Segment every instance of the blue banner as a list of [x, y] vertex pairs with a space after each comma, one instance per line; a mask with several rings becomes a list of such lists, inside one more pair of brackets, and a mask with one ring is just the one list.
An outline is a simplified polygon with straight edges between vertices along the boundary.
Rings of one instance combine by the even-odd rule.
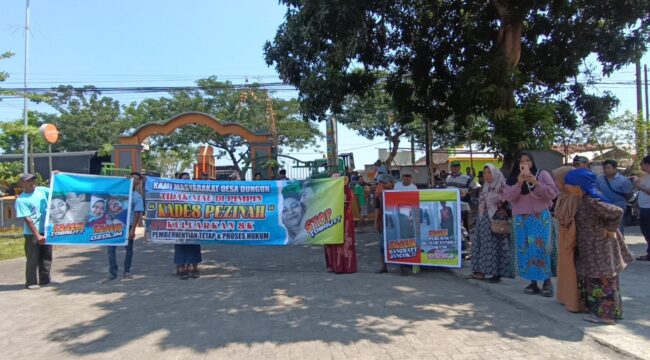
[[343, 242], [343, 179], [317, 179], [301, 181], [223, 181], [168, 179], [148, 177], [145, 184], [145, 195], [146, 237], [153, 242], [166, 243], [273, 245], [314, 244], [339, 244]]
[[53, 176], [50, 187], [50, 195], [45, 227], [47, 244], [56, 245], [127, 245], [129, 216], [131, 203], [132, 180], [129, 178], [60, 173]]

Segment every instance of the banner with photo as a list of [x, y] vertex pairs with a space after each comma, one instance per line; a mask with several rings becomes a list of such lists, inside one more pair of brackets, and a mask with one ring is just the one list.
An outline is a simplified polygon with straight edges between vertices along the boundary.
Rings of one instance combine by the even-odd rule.
[[53, 176], [50, 186], [49, 208], [47, 213], [45, 227], [47, 244], [56, 245], [109, 245], [114, 246], [127, 244], [129, 216], [130, 212], [132, 182], [131, 178], [62, 173]]
[[405, 191], [385, 191], [384, 196], [384, 255], [386, 263], [449, 267], [461, 267], [461, 221], [460, 197], [458, 189], [433, 189], [431, 190]]
[[145, 196], [146, 236], [151, 242], [178, 244], [234, 244], [257, 245], [335, 244], [343, 243], [344, 187], [343, 179], [313, 179], [301, 181], [223, 181], [168, 179], [148, 177], [145, 184]]

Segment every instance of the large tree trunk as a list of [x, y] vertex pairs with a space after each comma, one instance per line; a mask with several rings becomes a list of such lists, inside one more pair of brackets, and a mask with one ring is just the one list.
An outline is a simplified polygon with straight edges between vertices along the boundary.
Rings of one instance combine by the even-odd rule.
[[[492, 3], [496, 8], [500, 18], [500, 26], [496, 46], [501, 55], [502, 66], [501, 69], [503, 72], [498, 80], [497, 84], [501, 89], [501, 107], [495, 111], [496, 116], [503, 116], [516, 107], [515, 94], [515, 90], [512, 81], [513, 72], [515, 71], [520, 61], [523, 30], [523, 16], [516, 7], [517, 0], [493, 0]], [[514, 155], [512, 149], [504, 151], [503, 155], [504, 159], [504, 170], [509, 172], [513, 161]], [[500, 124], [496, 121], [495, 126]]]
[[400, 135], [394, 135], [389, 138], [392, 148], [387, 159], [386, 160], [386, 164], [389, 171], [390, 171], [391, 166], [394, 159], [399, 149], [400, 139]]
[[497, 46], [503, 55], [505, 64], [505, 69], [512, 72], [517, 66], [519, 62], [521, 54], [521, 43], [523, 28], [523, 17], [516, 10], [513, 1], [503, 0], [494, 0], [493, 3], [500, 17], [500, 27], [497, 42]]

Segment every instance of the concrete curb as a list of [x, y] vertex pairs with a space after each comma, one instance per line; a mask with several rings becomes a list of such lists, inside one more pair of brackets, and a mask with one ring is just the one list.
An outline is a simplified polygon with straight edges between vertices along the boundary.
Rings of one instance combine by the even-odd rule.
[[543, 311], [540, 310], [507, 294], [494, 289], [495, 288], [479, 281], [468, 281], [465, 274], [462, 273], [463, 270], [451, 269], [451, 273], [455, 276], [466, 281], [474, 284], [499, 299], [509, 304], [517, 307], [521, 309], [533, 312], [537, 315], [541, 316], [552, 322], [560, 325], [569, 326], [573, 329], [578, 331], [591, 340], [599, 345], [603, 346], [631, 359], [642, 360], [647, 360], [641, 357], [604, 340], [601, 338], [588, 333], [584, 328], [581, 328], [570, 323], [561, 321]]

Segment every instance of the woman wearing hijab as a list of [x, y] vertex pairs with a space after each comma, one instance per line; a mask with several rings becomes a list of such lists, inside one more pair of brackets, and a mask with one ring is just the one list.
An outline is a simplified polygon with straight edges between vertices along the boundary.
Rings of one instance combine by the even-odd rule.
[[[177, 274], [181, 280], [186, 280], [190, 277], [197, 280], [200, 276], [200, 272], [198, 266], [202, 261], [201, 244], [174, 244], [174, 263], [176, 266]], [[191, 179], [189, 173], [183, 172], [178, 175], [179, 179], [187, 180]]]
[[[355, 244], [354, 218], [352, 213], [351, 202], [353, 197], [352, 192], [349, 186], [349, 178], [344, 176], [344, 242], [340, 244], [325, 245], [326, 266], [328, 270], [338, 274], [351, 273], [357, 272], [357, 260]], [[333, 175], [334, 179], [340, 177], [339, 173]]]
[[[514, 218], [513, 228], [516, 246], [517, 268], [519, 276], [531, 282], [523, 291], [527, 294], [541, 294], [545, 297], [550, 297], [554, 295], [551, 279], [553, 274], [552, 263], [552, 252], [553, 246], [551, 236], [553, 222], [549, 209], [558, 192], [552, 177], [547, 171], [537, 169], [532, 154], [523, 151], [517, 158], [508, 178], [504, 192], [504, 199], [511, 204]], [[544, 281], [541, 291], [538, 285], [538, 281]]]
[[583, 193], [579, 186], [570, 185], [566, 185], [564, 181], [564, 177], [575, 168], [571, 166], [564, 166], [552, 171], [557, 186], [560, 192], [555, 205], [554, 216], [559, 224], [558, 253], [557, 284], [557, 299], [559, 303], [563, 304], [568, 311], [573, 312], [582, 312], [583, 310], [580, 300], [578, 288], [578, 279], [574, 260], [577, 241], [576, 232], [575, 214]]
[[619, 230], [620, 221], [624, 211], [617, 206], [610, 204], [608, 199], [596, 189], [596, 177], [589, 169], [577, 169], [568, 173], [565, 177], [565, 184], [580, 187], [583, 194], [580, 199], [575, 215], [575, 220], [577, 232], [577, 248], [576, 267], [578, 275], [580, 294], [584, 305], [591, 315], [583, 319], [589, 322], [601, 324], [614, 325], [616, 321], [622, 318], [622, 301], [620, 293], [619, 274], [633, 259], [627, 247]]
[[512, 265], [511, 246], [511, 239], [510, 234], [497, 234], [492, 231], [492, 220], [508, 220], [507, 205], [503, 197], [505, 185], [505, 179], [500, 170], [492, 164], [487, 164], [482, 171], [485, 183], [481, 190], [479, 197], [479, 215], [476, 232], [477, 235], [472, 246], [472, 273], [471, 278], [496, 283], [500, 281], [502, 277], [514, 278], [514, 269]]

